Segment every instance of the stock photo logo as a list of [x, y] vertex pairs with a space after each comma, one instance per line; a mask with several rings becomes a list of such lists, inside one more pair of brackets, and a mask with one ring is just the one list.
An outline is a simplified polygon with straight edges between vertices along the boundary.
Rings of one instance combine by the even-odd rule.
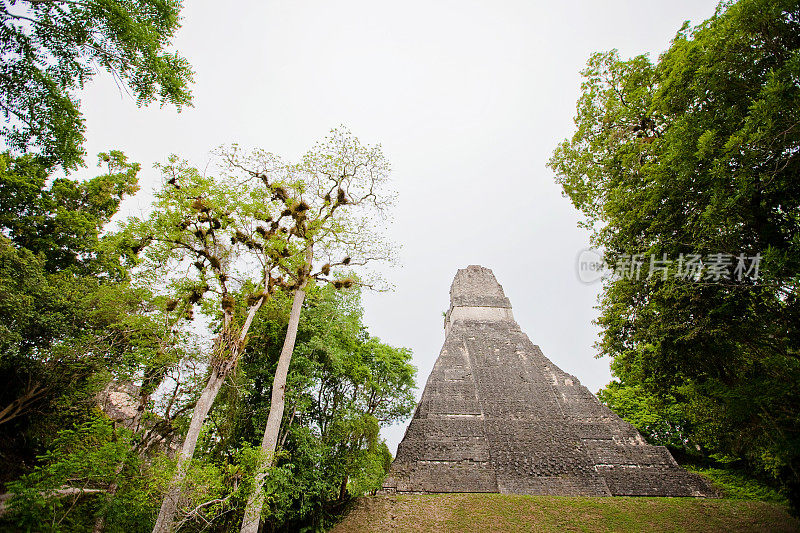
[[760, 252], [755, 255], [723, 253], [695, 254], [680, 253], [675, 257], [669, 257], [666, 253], [659, 256], [652, 254], [620, 254], [617, 260], [613, 262], [607, 260], [602, 252], [591, 247], [580, 251], [576, 259], [576, 271], [578, 278], [582, 283], [589, 284], [608, 279], [616, 280], [623, 279], [643, 279], [660, 278], [665, 281], [670, 278], [695, 282], [713, 282], [717, 283], [740, 282], [745, 280], [758, 281], [761, 258]]
[[606, 262], [602, 253], [595, 249], [588, 248], [581, 251], [577, 256], [576, 265], [578, 277], [581, 282], [587, 284], [591, 284], [610, 277], [612, 271]]

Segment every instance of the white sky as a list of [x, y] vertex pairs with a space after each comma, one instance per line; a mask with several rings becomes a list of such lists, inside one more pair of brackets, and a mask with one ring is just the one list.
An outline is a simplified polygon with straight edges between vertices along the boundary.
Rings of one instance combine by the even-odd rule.
[[[143, 193], [161, 184], [153, 165], [175, 152], [203, 169], [210, 149], [220, 144], [236, 142], [296, 158], [333, 127], [345, 123], [364, 143], [381, 143], [393, 167], [394, 186], [400, 194], [390, 238], [401, 245], [400, 266], [385, 272], [396, 291], [365, 295], [366, 319], [371, 333], [392, 344], [413, 349], [420, 394], [443, 342], [442, 313], [448, 307], [450, 284], [458, 268], [477, 263], [492, 269], [511, 301], [519, 325], [556, 365], [576, 376], [594, 393], [610, 379], [607, 359], [594, 359], [596, 300], [600, 286], [580, 284], [575, 271], [576, 255], [589, 244], [587, 233], [577, 227], [578, 213], [562, 195], [546, 163], [558, 142], [571, 134], [581, 70], [591, 52], [618, 48], [624, 57], [649, 52], [653, 58], [664, 50], [685, 19], [697, 23], [714, 14], [715, 0], [526, 2], [520, 1], [420, 1], [386, 2], [260, 1], [225, 3], [197, 0], [186, 4], [176, 46], [195, 68], [194, 106], [178, 114], [171, 107], [138, 109], [131, 97], [120, 93], [109, 76], [98, 76], [81, 96], [87, 123], [89, 176], [96, 152], [119, 148], [144, 167], [140, 175]], [[383, 431], [393, 452], [403, 435], [405, 424]], [[150, 196], [144, 193], [126, 205], [127, 212], [145, 211]]]

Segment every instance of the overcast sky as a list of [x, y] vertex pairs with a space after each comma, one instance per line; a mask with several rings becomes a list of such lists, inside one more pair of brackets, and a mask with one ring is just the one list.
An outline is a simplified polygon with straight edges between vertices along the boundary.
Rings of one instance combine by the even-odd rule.
[[[412, 348], [418, 372], [419, 396], [443, 342], [442, 313], [449, 305], [449, 287], [457, 269], [476, 263], [492, 269], [510, 299], [519, 325], [552, 361], [595, 392], [610, 380], [608, 359], [595, 359], [596, 328], [592, 325], [599, 285], [583, 285], [576, 276], [575, 258], [588, 244], [588, 234], [577, 227], [578, 213], [562, 195], [546, 163], [557, 143], [571, 134], [581, 70], [591, 52], [618, 48], [623, 57], [646, 53], [656, 59], [686, 19], [698, 23], [712, 15], [717, 3], [709, 0], [528, 2], [496, 1], [291, 1], [215, 2], [199, 0], [187, 2], [175, 45], [195, 68], [194, 106], [178, 114], [171, 108], [138, 108], [129, 96], [119, 91], [109, 76], [98, 76], [81, 96], [87, 121], [89, 176], [97, 152], [119, 147], [144, 167], [139, 177], [144, 192], [124, 206], [127, 213], [143, 212], [161, 178], [151, 166], [175, 152], [202, 169], [207, 164], [209, 150], [225, 142], [263, 148], [291, 159], [298, 157], [335, 126], [345, 124], [365, 143], [380, 143], [392, 164], [394, 185], [400, 194], [390, 238], [402, 246], [398, 266], [384, 273], [396, 288], [395, 292], [365, 295], [366, 321], [371, 333], [394, 345]], [[405, 424], [383, 431], [393, 452], [403, 435]]]

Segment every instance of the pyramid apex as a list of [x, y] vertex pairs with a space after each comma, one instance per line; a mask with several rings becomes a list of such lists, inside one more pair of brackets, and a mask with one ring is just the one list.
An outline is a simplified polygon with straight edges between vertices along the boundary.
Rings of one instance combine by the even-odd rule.
[[514, 321], [509, 299], [505, 296], [502, 286], [498, 283], [491, 269], [478, 265], [470, 265], [466, 268], [458, 270], [451, 286], [450, 293], [450, 306], [444, 321], [445, 335], [449, 334], [450, 326], [455, 322], [466, 320], [489, 321]]
[[502, 286], [497, 281], [491, 269], [478, 265], [470, 265], [466, 268], [458, 270], [450, 288], [451, 307], [488, 307], [511, 308], [510, 300], [505, 296]]

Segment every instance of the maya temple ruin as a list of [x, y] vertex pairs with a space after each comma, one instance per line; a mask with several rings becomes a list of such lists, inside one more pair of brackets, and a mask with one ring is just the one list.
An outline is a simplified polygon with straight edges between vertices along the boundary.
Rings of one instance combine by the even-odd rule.
[[714, 496], [713, 491], [701, 478], [680, 468], [666, 448], [647, 444], [635, 428], [605, 407], [574, 377], [557, 368], [523, 332], [514, 320], [510, 302], [491, 270], [475, 265], [458, 271], [450, 289], [451, 304], [445, 318], [445, 341], [383, 487], [383, 492], [416, 493], [470, 492], [602, 496]]

